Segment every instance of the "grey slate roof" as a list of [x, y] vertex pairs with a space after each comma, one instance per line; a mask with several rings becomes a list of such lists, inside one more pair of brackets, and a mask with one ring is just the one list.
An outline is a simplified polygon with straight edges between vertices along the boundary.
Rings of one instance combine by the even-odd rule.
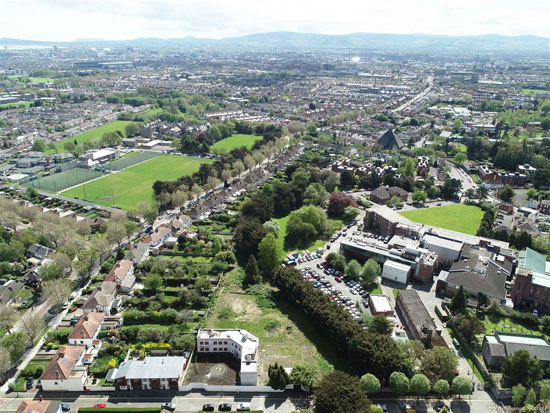
[[186, 359], [185, 357], [147, 357], [143, 360], [132, 360], [124, 361], [119, 367], [114, 379], [119, 379], [124, 378], [128, 380], [131, 379], [178, 379], [184, 367]]
[[399, 138], [394, 135], [393, 129], [390, 129], [384, 133], [379, 139], [378, 137], [377, 143], [386, 149], [399, 149], [403, 147], [404, 145]]

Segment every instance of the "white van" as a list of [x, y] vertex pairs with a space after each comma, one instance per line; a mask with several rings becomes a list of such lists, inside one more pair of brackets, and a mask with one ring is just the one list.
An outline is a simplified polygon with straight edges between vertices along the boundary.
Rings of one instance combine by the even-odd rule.
[[237, 407], [237, 411], [249, 411], [251, 410], [250, 403], [246, 402], [242, 403], [239, 403]]

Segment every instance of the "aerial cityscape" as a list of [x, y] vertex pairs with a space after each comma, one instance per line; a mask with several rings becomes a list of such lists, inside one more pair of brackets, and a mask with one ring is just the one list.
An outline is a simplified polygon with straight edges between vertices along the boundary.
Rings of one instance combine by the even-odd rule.
[[98, 412], [171, 412], [192, 413], [238, 411], [295, 413], [476, 412], [550, 412], [550, 55], [549, 4], [533, 0], [521, 7], [512, 2], [470, 1], [460, 5], [393, 0], [381, 3], [286, 1], [266, 5], [247, 0], [190, 2], [6, 0], [0, 20], [0, 411], [21, 413]]

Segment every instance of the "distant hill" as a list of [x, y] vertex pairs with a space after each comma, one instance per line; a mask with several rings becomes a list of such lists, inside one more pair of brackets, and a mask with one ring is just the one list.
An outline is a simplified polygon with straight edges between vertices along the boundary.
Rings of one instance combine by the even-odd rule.
[[490, 35], [468, 36], [452, 36], [417, 34], [392, 34], [356, 33], [341, 35], [331, 35], [289, 32], [271, 32], [219, 39], [198, 38], [190, 36], [183, 38], [164, 39], [154, 38], [144, 38], [122, 41], [96, 40], [83, 40], [65, 43], [0, 38], [0, 45], [46, 45], [51, 44], [98, 47], [130, 46], [144, 48], [171, 48], [210, 47], [268, 49], [314, 50], [343, 49], [370, 51], [421, 52], [448, 52], [452, 53], [505, 52], [546, 53], [550, 52], [550, 39], [531, 35], [519, 36]]

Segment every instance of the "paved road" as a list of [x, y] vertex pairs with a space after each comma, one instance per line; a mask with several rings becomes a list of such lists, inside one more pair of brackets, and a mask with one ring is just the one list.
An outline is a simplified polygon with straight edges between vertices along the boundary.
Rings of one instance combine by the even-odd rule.
[[[165, 402], [170, 401], [176, 405], [176, 413], [196, 413], [205, 404], [210, 403], [217, 406], [221, 403], [231, 403], [234, 411], [239, 402], [250, 402], [252, 410], [262, 410], [266, 412], [289, 413], [294, 410], [307, 407], [310, 401], [307, 395], [286, 392], [281, 394], [219, 394], [205, 395], [201, 393], [195, 393], [165, 395], [144, 393], [119, 393], [108, 395], [79, 394], [72, 396], [61, 394], [43, 394], [44, 399], [53, 400], [60, 400], [71, 405], [71, 411], [76, 411], [81, 407], [90, 407], [98, 403], [104, 403], [109, 407], [156, 407]], [[448, 399], [443, 401], [455, 412], [461, 413], [480, 412], [486, 413], [490, 412], [501, 411], [484, 392], [476, 392], [471, 396], [461, 400], [455, 399]], [[372, 399], [373, 403], [385, 404], [391, 413], [402, 412], [405, 402], [415, 405], [419, 412], [435, 412], [434, 407], [439, 401], [435, 399], [399, 399], [381, 397]], [[5, 412], [15, 412], [21, 401], [37, 399], [39, 395], [31, 396], [26, 395], [16, 398], [0, 399], [0, 411]]]
[[425, 89], [416, 95], [411, 99], [401, 105], [397, 108], [391, 111], [394, 112], [398, 112], [405, 109], [414, 103], [420, 100], [426, 96], [431, 90], [433, 86], [433, 77], [431, 76], [430, 75], [427, 79], [429, 86]]

